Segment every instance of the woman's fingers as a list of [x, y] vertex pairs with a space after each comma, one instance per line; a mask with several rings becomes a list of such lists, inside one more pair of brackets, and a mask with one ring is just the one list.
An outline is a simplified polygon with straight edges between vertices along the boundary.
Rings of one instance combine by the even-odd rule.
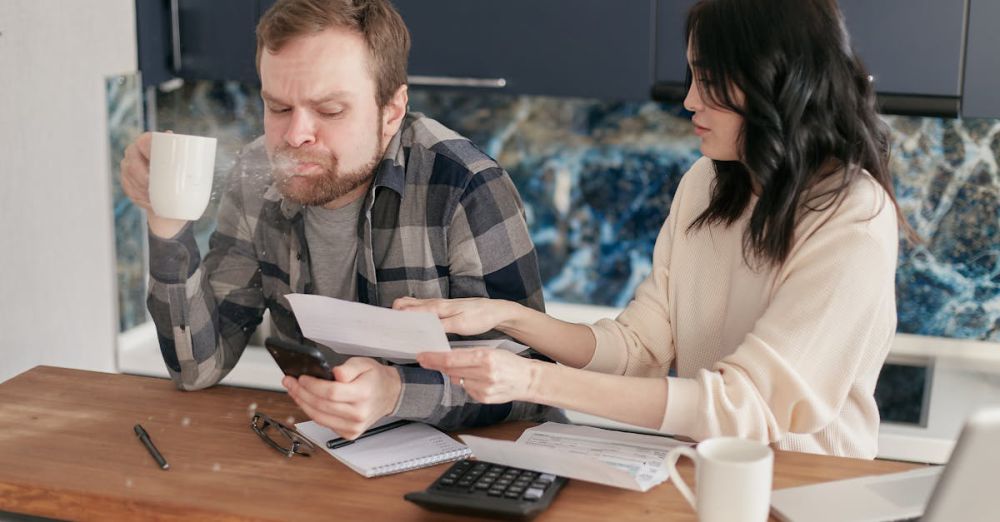
[[480, 368], [488, 364], [489, 360], [489, 354], [494, 350], [486, 348], [466, 348], [443, 352], [424, 352], [417, 354], [416, 360], [424, 368], [441, 371], [450, 374], [453, 370], [476, 368]]
[[399, 297], [393, 303], [392, 308], [397, 310], [412, 311], [427, 311], [437, 314], [437, 311], [446, 300], [437, 298], [431, 299], [420, 299], [413, 297]]

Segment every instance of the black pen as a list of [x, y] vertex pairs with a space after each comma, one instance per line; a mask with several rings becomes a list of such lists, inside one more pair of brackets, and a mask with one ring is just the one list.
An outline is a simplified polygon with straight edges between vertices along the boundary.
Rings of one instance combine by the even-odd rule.
[[164, 458], [153, 444], [147, 433], [139, 423], [134, 426], [134, 431], [142, 443], [146, 448], [161, 469], [165, 470], [169, 469], [169, 465]]
[[369, 429], [353, 440], [348, 440], [341, 437], [327, 441], [326, 445], [330, 449], [336, 449], [344, 446], [349, 445], [358, 440], [390, 430], [410, 423], [412, 421], [404, 420], [399, 420]]

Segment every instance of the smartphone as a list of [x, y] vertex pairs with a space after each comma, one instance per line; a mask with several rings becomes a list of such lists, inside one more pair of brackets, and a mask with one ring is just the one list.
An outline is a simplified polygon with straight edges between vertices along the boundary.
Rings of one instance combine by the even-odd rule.
[[265, 347], [282, 370], [285, 375], [296, 377], [306, 375], [325, 380], [334, 380], [331, 364], [318, 348], [288, 341], [275, 337], [268, 337], [265, 341]]

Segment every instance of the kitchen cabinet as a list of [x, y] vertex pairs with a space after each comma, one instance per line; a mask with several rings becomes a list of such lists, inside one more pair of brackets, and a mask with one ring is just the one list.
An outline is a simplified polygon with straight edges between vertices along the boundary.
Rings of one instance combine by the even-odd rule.
[[247, 82], [257, 82], [255, 59], [256, 42], [255, 31], [259, 9], [257, 0], [170, 0], [176, 4], [177, 13], [175, 18], [179, 23], [176, 33], [179, 37], [180, 59], [174, 63], [179, 76], [183, 78], [218, 80], [237, 80]]
[[[495, 90], [506, 93], [647, 100], [651, 83], [655, 0], [545, 0], [394, 0], [410, 31], [413, 43], [410, 58], [411, 84]], [[140, 57], [140, 68], [160, 73], [147, 75], [145, 85], [162, 82], [167, 73], [185, 79], [234, 80], [258, 84], [255, 63], [255, 24], [275, 0], [137, 0], [137, 7], [145, 4], [138, 21], [157, 30], [141, 31], [139, 38], [159, 44], [146, 43], [149, 52]]]
[[233, 80], [251, 83], [258, 83], [255, 62], [256, 39], [254, 30], [259, 17], [261, 0], [136, 0], [137, 33], [139, 54], [138, 59], [144, 87], [156, 85], [175, 77], [194, 80]]
[[171, 35], [171, 22], [169, 6], [169, 0], [136, 0], [135, 5], [138, 65], [141, 72], [143, 87], [160, 84], [174, 77], [174, 72], [170, 64], [172, 60]]
[[[965, 21], [967, 0], [838, 0], [854, 47], [873, 76], [883, 112], [892, 113], [954, 116], [958, 114], [959, 101], [962, 94], [962, 56], [965, 45]], [[678, 101], [683, 98], [686, 69], [684, 30], [687, 11], [695, 0], [657, 0], [657, 21], [654, 98], [667, 101]], [[995, 0], [971, 0], [990, 4], [989, 9], [997, 9]], [[990, 20], [999, 20], [995, 12]]]
[[968, 0], [839, 0], [854, 47], [873, 76], [883, 111], [893, 113], [910, 113], [952, 116], [957, 115], [962, 88], [962, 56], [965, 44], [965, 13]]
[[962, 108], [962, 116], [967, 117], [981, 117], [1000, 118], [1000, 32], [996, 26], [1000, 21], [1000, 3], [996, 0], [970, 0], [969, 24]]
[[412, 85], [424, 84], [483, 88], [510, 93], [640, 100], [648, 99], [652, 78], [653, 16], [654, 0], [503, 0], [394, 0], [413, 37], [409, 69]]
[[[686, 68], [684, 29], [687, 12], [696, 0], [393, 0], [411, 31], [412, 43], [409, 67], [411, 85], [462, 88], [477, 92], [588, 97], [607, 99], [680, 101], [685, 96]], [[1000, 40], [992, 26], [1000, 17], [1000, 2], [992, 0], [839, 0], [853, 44], [873, 76], [883, 113], [953, 116], [960, 114], [969, 117], [1000, 117]], [[260, 17], [276, 0], [136, 0], [139, 61], [144, 86], [154, 85], [173, 77], [258, 83], [255, 62], [255, 26]]]
[[673, 101], [681, 101], [686, 94], [687, 68], [685, 30], [687, 12], [696, 0], [657, 0], [655, 48], [655, 81], [652, 94], [654, 99]]

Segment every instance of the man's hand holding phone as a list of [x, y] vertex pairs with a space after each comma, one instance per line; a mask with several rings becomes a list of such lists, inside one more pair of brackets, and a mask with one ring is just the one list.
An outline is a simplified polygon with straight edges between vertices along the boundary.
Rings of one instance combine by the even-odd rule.
[[335, 367], [323, 354], [319, 348], [286, 341], [276, 337], [270, 337], [265, 342], [265, 346], [285, 374], [282, 384], [296, 403], [312, 420], [335, 431], [344, 439], [354, 440], [378, 420], [394, 411], [402, 389], [401, 379], [397, 370], [366, 357], [354, 357]]
[[334, 381], [324, 380], [305, 375], [298, 378], [287, 376], [283, 378], [282, 384], [296, 403], [312, 420], [331, 429], [345, 439], [352, 440], [358, 437], [377, 421], [393, 412], [403, 387], [397, 370], [366, 357], [354, 357], [333, 368]]
[[272, 357], [282, 370], [284, 374], [293, 377], [298, 377], [302, 375], [308, 375], [320, 379], [333, 380], [333, 364], [324, 356], [322, 351], [316, 347], [299, 344], [276, 337], [270, 337], [265, 340], [265, 347]]

